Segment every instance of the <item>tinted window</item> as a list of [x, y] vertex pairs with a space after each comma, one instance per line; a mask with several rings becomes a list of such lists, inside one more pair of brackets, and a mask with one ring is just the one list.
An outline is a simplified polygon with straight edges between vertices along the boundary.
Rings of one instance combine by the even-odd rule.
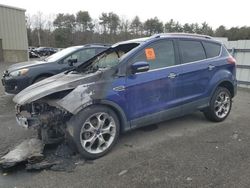
[[149, 63], [150, 67], [150, 70], [167, 67], [170, 66], [175, 65], [175, 58], [173, 42], [171, 41], [159, 41], [148, 46], [144, 49], [134, 58], [132, 59], [133, 63], [141, 61], [145, 61]]
[[204, 49], [201, 43], [202, 42], [196, 41], [186, 40], [180, 40], [179, 43], [180, 48], [182, 56], [183, 63], [186, 63], [200, 60], [205, 59], [206, 59], [206, 57]]
[[215, 57], [219, 55], [221, 50], [221, 45], [219, 44], [208, 42], [202, 42], [204, 46], [207, 56], [207, 58], [210, 58]]

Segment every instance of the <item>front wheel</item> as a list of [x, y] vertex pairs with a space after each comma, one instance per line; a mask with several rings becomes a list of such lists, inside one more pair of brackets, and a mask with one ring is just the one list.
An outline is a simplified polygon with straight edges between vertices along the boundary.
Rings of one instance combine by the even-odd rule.
[[83, 157], [89, 159], [95, 159], [100, 157], [106, 154], [113, 147], [117, 140], [119, 135], [120, 125], [119, 120], [117, 116], [114, 111], [104, 106], [90, 106], [80, 111], [77, 115], [73, 116], [67, 124], [67, 136], [68, 141], [73, 147], [76, 146], [76, 148]]
[[214, 94], [211, 99], [210, 104], [208, 108], [204, 110], [204, 114], [206, 118], [212, 121], [216, 122], [220, 122], [224, 120], [229, 114], [231, 110], [232, 104], [232, 99], [231, 94], [227, 88], [222, 87], [218, 87], [214, 93]]

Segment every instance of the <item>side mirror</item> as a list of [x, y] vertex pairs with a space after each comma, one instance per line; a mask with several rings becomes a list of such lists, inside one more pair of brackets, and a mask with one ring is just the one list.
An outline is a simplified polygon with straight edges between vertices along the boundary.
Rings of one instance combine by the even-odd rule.
[[131, 69], [133, 74], [140, 72], [144, 72], [148, 71], [150, 67], [149, 68], [149, 63], [148, 62], [140, 61], [141, 62], [137, 62], [131, 65]]
[[77, 63], [77, 59], [69, 59], [68, 62], [69, 66], [73, 66], [74, 63]]

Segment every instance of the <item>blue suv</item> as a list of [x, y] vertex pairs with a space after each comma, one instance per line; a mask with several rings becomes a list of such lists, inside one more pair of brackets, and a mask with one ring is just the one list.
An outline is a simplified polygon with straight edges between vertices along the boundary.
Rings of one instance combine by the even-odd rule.
[[[17, 120], [20, 125], [26, 127], [36, 127], [40, 138], [46, 143], [54, 143], [64, 139], [79, 151], [82, 156], [89, 159], [93, 159], [103, 156], [114, 146], [120, 133], [140, 127], [160, 122], [200, 110], [210, 120], [217, 122], [223, 121], [229, 114], [232, 106], [232, 99], [236, 94], [236, 62], [229, 54], [224, 45], [208, 36], [172, 33], [168, 34], [159, 34], [151, 37], [132, 40], [118, 43], [72, 70], [54, 76], [37, 83], [27, 88], [14, 97], [16, 105]], [[31, 114], [27, 117], [23, 114], [24, 110]]]

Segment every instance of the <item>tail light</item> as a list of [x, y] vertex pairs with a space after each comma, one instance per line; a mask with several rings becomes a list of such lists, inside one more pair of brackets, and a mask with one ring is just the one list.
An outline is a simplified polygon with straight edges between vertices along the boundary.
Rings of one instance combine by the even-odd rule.
[[231, 55], [227, 60], [228, 63], [231, 64], [236, 64], [236, 62], [235, 57], [234, 59]]

